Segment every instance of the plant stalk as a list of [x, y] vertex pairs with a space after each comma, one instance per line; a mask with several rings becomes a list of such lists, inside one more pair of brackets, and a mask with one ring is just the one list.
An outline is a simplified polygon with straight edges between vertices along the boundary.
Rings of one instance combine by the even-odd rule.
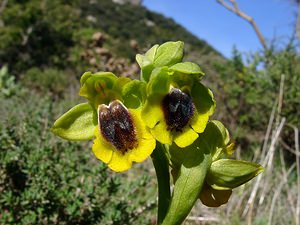
[[158, 225], [162, 224], [163, 221], [167, 213], [169, 206], [171, 198], [170, 186], [169, 163], [164, 150], [164, 146], [159, 143], [157, 143], [157, 145], [151, 156], [156, 173], [158, 185], [158, 204], [157, 223]]

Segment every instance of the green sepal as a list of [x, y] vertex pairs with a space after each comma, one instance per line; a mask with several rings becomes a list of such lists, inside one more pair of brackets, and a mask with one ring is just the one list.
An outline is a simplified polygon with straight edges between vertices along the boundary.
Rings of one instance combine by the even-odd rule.
[[146, 55], [137, 54], [136, 56], [136, 60], [138, 64], [141, 67], [139, 68], [143, 68], [146, 65], [150, 63], [153, 63], [156, 51], [159, 45], [157, 44], [153, 46], [144, 54]]
[[178, 175], [175, 183], [172, 197], [168, 212], [165, 219], [162, 224], [165, 225], [170, 225], [181, 224], [189, 213], [194, 205], [199, 196], [201, 190], [208, 170], [210, 166], [211, 162], [211, 157], [210, 152], [206, 145], [204, 144], [204, 140], [198, 138], [193, 144], [189, 146], [184, 149], [177, 147], [174, 143], [170, 148], [170, 155], [175, 154], [180, 162], [179, 164], [176, 163], [172, 165], [178, 170]]
[[264, 169], [260, 164], [244, 161], [228, 159], [221, 159], [212, 163], [206, 179], [207, 183], [217, 190], [227, 190], [235, 188], [247, 182], [262, 172]]
[[143, 105], [146, 100], [146, 83], [138, 80], [134, 80], [125, 84], [122, 90], [122, 96], [124, 105], [129, 108], [137, 108]]
[[180, 62], [170, 67], [170, 71], [171, 69], [172, 71], [186, 74], [194, 74], [199, 75], [200, 78], [204, 76], [204, 73], [203, 73], [198, 65], [194, 63], [190, 62]]
[[155, 45], [149, 49], [145, 54], [146, 55], [137, 54], [136, 56], [136, 60], [139, 65], [141, 69], [141, 80], [144, 81], [148, 82], [150, 78], [150, 75], [154, 67], [153, 63], [156, 51], [159, 45]]
[[155, 57], [157, 50], [159, 46], [157, 43], [156, 45], [152, 46], [145, 54], [145, 55], [150, 62], [154, 62]]
[[161, 67], [153, 70], [150, 81], [148, 83], [147, 88], [147, 92], [148, 96], [151, 96], [153, 94], [167, 94], [169, 91], [170, 83], [170, 79], [168, 67]]
[[125, 77], [118, 77], [112, 73], [108, 72], [99, 72], [94, 74], [84, 74], [81, 80], [83, 81], [79, 93], [80, 96], [87, 98], [94, 108], [96, 109], [98, 105], [103, 104], [109, 104], [113, 100], [118, 99], [122, 101], [122, 91], [124, 86], [132, 80]]
[[209, 116], [213, 114], [216, 106], [216, 104], [212, 91], [199, 82], [195, 82], [191, 90], [191, 95], [194, 100], [195, 107], [196, 107], [199, 114], [202, 114], [207, 113]]
[[99, 73], [91, 74], [83, 74], [81, 81], [82, 85], [79, 92], [79, 95], [88, 99], [93, 99], [97, 94], [101, 94], [103, 97], [107, 95], [106, 91], [112, 89], [112, 88], [114, 84], [117, 79], [117, 76], [112, 73], [108, 72], [97, 72]]
[[88, 72], [86, 72], [81, 76], [80, 81], [81, 86], [83, 86], [86, 80], [91, 76], [92, 76], [92, 74], [89, 70]]
[[92, 106], [88, 103], [83, 103], [75, 106], [68, 111], [59, 118], [55, 122], [51, 129], [53, 133], [65, 139], [70, 140], [87, 140], [93, 138], [94, 134], [95, 127], [97, 126], [97, 120], [96, 113]]
[[180, 41], [174, 42], [170, 42], [172, 41], [168, 42], [167, 42], [161, 45], [157, 48], [153, 63], [154, 65], [154, 67], [171, 66], [177, 63], [181, 62], [183, 57], [184, 43]]

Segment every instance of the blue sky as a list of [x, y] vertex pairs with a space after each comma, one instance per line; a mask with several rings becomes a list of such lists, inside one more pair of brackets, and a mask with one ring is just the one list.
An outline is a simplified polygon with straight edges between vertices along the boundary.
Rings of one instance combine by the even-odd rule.
[[[152, 11], [161, 13], [170, 18], [172, 18], [178, 23], [182, 25], [188, 30], [200, 38], [205, 40], [227, 57], [231, 56], [232, 47], [235, 45], [241, 52], [253, 52], [261, 48], [259, 41], [253, 29], [247, 22], [225, 9], [214, 0], [144, 0], [142, 4]], [[254, 18], [260, 29], [269, 42], [275, 37], [279, 45], [287, 42], [293, 31], [296, 18], [295, 7], [287, 0], [237, 0], [241, 9]]]

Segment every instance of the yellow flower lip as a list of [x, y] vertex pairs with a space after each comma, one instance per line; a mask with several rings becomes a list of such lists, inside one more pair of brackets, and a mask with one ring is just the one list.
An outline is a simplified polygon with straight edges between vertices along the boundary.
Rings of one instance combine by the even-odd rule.
[[125, 106], [119, 101], [115, 100], [116, 101], [111, 102], [108, 106], [103, 104], [99, 105], [98, 110], [98, 121], [100, 132], [106, 140], [112, 144], [116, 149], [120, 151], [124, 154], [127, 151], [137, 146], [137, 142], [136, 133], [131, 116]]
[[108, 106], [103, 104], [98, 106], [98, 125], [95, 130], [95, 134], [96, 138], [93, 145], [92, 149], [96, 157], [108, 165], [109, 168], [117, 172], [122, 172], [127, 170], [132, 166], [132, 162], [141, 162], [147, 159], [155, 148], [156, 142], [154, 138], [146, 127], [141, 117], [141, 109], [127, 109], [119, 100], [113, 100]]
[[[147, 100], [142, 110], [142, 117], [150, 131], [157, 141], [161, 142], [161, 143], [170, 145], [174, 142], [179, 148], [184, 148], [192, 144], [205, 129], [205, 128], [210, 116], [213, 114], [215, 106], [215, 102], [211, 91], [199, 82], [197, 80], [189, 86], [180, 83], [168, 84], [168, 88], [164, 92], [160, 91], [154, 92], [148, 96]], [[153, 83], [157, 79], [153, 78]]]

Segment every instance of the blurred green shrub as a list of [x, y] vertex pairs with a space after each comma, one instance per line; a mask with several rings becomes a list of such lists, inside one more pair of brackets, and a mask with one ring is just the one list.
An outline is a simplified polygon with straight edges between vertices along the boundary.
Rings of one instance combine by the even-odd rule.
[[62, 96], [66, 88], [71, 83], [71, 79], [69, 78], [68, 77], [65, 71], [54, 69], [48, 69], [42, 70], [38, 68], [34, 67], [34, 68], [29, 69], [24, 76], [21, 81], [26, 87], [35, 89], [39, 92], [49, 92], [54, 95]]
[[20, 91], [20, 87], [17, 83], [16, 85], [15, 77], [13, 75], [9, 74], [7, 66], [3, 66], [0, 70], [0, 93], [4, 95], [5, 97], [9, 97], [16, 93], [18, 91]]
[[[283, 100], [280, 115], [287, 118], [287, 123], [292, 124], [298, 127], [300, 126], [300, 58], [295, 44], [291, 44], [280, 50], [272, 49], [268, 52], [256, 53], [248, 57], [244, 61], [242, 54], [236, 49], [233, 50], [233, 55], [232, 59], [225, 63], [216, 65], [216, 68], [219, 74], [214, 85], [218, 90], [217, 97], [222, 103], [219, 117], [224, 118], [231, 127], [231, 130], [236, 130], [235, 135], [240, 143], [245, 141], [245, 144], [251, 143], [261, 143], [265, 131], [267, 127], [272, 108], [278, 100], [280, 85], [283, 76], [284, 77], [283, 84]], [[293, 144], [291, 140], [290, 147]]]
[[132, 224], [150, 224], [150, 210], [155, 206], [143, 209], [143, 217], [139, 216], [141, 206], [145, 206], [155, 200], [151, 197], [151, 190], [144, 187], [149, 183], [150, 177], [137, 174], [128, 183], [128, 177], [113, 174], [101, 163], [95, 160], [91, 153], [90, 148], [79, 143], [71, 143], [55, 138], [49, 131], [49, 127], [53, 122], [55, 117], [71, 104], [69, 101], [62, 101], [58, 104], [53, 102], [49, 97], [44, 97], [28, 91], [23, 97], [13, 96], [9, 98], [0, 98], [1, 109], [0, 130], [0, 224]]

